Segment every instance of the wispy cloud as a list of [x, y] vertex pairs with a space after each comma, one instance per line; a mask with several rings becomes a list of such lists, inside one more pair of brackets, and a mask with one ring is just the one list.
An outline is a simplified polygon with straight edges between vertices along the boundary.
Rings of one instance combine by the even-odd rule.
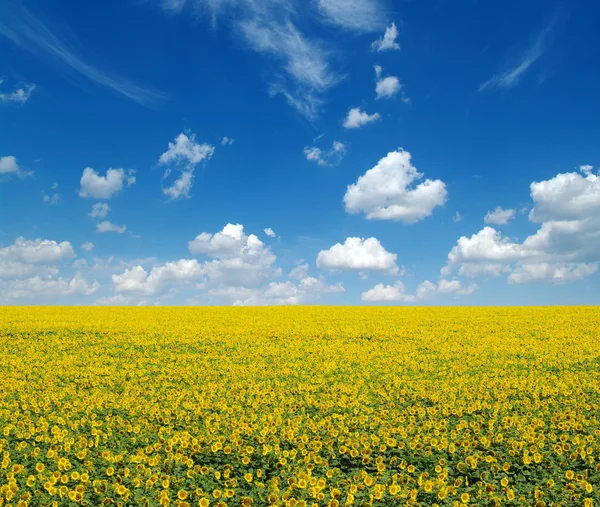
[[262, 53], [271, 55], [283, 62], [285, 77], [281, 77], [278, 83], [271, 85], [271, 93], [282, 93], [289, 103], [309, 118], [314, 117], [319, 111], [322, 101], [320, 94], [336, 84], [341, 78], [332, 71], [328, 62], [329, 54], [319, 43], [304, 36], [289, 19], [283, 22], [258, 17], [239, 23], [246, 41], [253, 50]]
[[340, 26], [346, 29], [364, 32], [370, 32], [378, 30], [385, 26], [386, 20], [386, 16], [385, 11], [378, 0], [318, 0], [318, 7], [321, 14], [327, 22]]
[[73, 50], [52, 31], [50, 27], [24, 7], [20, 2], [13, 0], [1, 0], [0, 5], [0, 35], [8, 39], [13, 43], [45, 59], [51, 57], [81, 74], [96, 84], [107, 87], [142, 105], [149, 107], [156, 107], [167, 97], [161, 92], [148, 87], [137, 85], [117, 76], [113, 76], [88, 63]]
[[[335, 52], [321, 40], [308, 36], [298, 28], [297, 19], [301, 14], [296, 8], [296, 2], [289, 0], [160, 0], [166, 12], [181, 12], [186, 6], [194, 7], [196, 12], [207, 14], [215, 25], [218, 16], [225, 16], [234, 32], [240, 36], [249, 49], [269, 57], [281, 66], [269, 79], [268, 91], [272, 95], [282, 95], [289, 104], [309, 119], [316, 117], [322, 108], [326, 91], [341, 81], [344, 77], [335, 71], [331, 63]], [[327, 12], [340, 13], [344, 2], [331, 2], [325, 2]], [[348, 7], [357, 6], [363, 2], [359, 0], [353, 0]], [[344, 26], [341, 18], [336, 25]], [[370, 1], [364, 1], [365, 5], [373, 3]]]
[[[36, 87], [34, 84], [28, 84], [16, 88], [13, 92], [0, 92], [0, 103], [21, 105], [27, 102], [31, 94]], [[0, 79], [0, 85], [4, 84], [3, 83], [3, 79]]]
[[553, 17], [550, 21], [537, 36], [531, 45], [525, 52], [516, 65], [501, 73], [496, 74], [487, 81], [480, 85], [479, 91], [490, 89], [508, 89], [516, 86], [523, 75], [544, 53], [547, 49], [550, 36], [555, 24], [556, 17]]

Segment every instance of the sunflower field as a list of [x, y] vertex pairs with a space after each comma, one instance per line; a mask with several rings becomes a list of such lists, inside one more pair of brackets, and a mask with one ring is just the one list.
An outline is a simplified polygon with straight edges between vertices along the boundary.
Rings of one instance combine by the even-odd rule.
[[600, 506], [600, 310], [590, 307], [516, 308], [385, 308], [327, 307], [275, 308], [36, 308], [0, 307], [0, 505], [21, 506], [333, 506], [461, 506], [465, 505]]

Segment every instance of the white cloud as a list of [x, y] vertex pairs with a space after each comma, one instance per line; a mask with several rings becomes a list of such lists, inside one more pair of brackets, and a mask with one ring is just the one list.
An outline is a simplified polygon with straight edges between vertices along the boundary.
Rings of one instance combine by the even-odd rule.
[[[325, 92], [344, 78], [331, 69], [334, 52], [323, 42], [312, 35], [308, 36], [299, 29], [296, 20], [301, 12], [293, 1], [285, 0], [190, 0], [196, 14], [208, 13], [214, 27], [219, 16], [224, 13], [233, 33], [242, 38], [247, 47], [258, 53], [271, 57], [282, 69], [276, 69], [268, 78], [270, 96], [282, 95], [291, 106], [310, 119], [314, 119], [321, 111], [324, 101]], [[335, 6], [341, 2], [359, 5], [363, 3], [375, 5], [376, 0], [323, 0], [325, 4], [321, 10], [323, 20], [343, 25], [345, 9]], [[164, 0], [164, 9], [171, 13], [181, 12], [186, 4], [185, 0]], [[360, 21], [350, 18], [354, 24], [363, 25], [368, 23], [367, 14], [380, 12], [371, 7], [362, 9]], [[309, 4], [302, 6], [304, 10]]]
[[89, 242], [84, 242], [81, 246], [82, 249], [88, 252], [92, 251], [94, 249], [94, 245], [93, 243], [88, 241]]
[[20, 169], [16, 159], [14, 156], [5, 156], [0, 158], [0, 175], [5, 174], [20, 174]]
[[554, 24], [554, 18], [544, 28], [524, 54], [514, 66], [503, 72], [494, 75], [489, 80], [485, 82], [479, 87], [479, 91], [490, 89], [509, 89], [517, 85], [520, 80], [525, 73], [543, 54], [548, 44], [548, 39]]
[[[403, 86], [400, 81], [396, 76], [391, 76], [383, 77], [383, 68], [379, 64], [374, 66], [376, 77], [376, 100], [384, 98], [387, 99], [391, 98], [395, 95], [403, 90]], [[403, 102], [407, 103], [411, 100], [402, 93], [401, 96]]]
[[99, 298], [94, 301], [94, 305], [109, 306], [128, 306], [134, 305], [138, 302], [134, 297], [126, 296], [122, 294], [111, 296], [106, 296]]
[[[460, 264], [458, 272], [459, 275], [469, 278], [475, 278], [479, 277], [488, 278], [494, 278], [506, 272], [510, 272], [510, 270], [507, 266], [500, 262], [465, 262]], [[447, 270], [443, 270], [442, 274], [446, 273]], [[451, 273], [451, 269], [450, 271], [447, 273]]]
[[99, 218], [101, 219], [106, 217], [110, 210], [109, 204], [105, 203], [97, 203], [95, 204], [94, 204], [91, 211], [88, 215], [93, 218]]
[[25, 49], [47, 61], [57, 61], [79, 73], [98, 85], [107, 87], [134, 101], [146, 106], [153, 107], [163, 102], [166, 97], [162, 93], [147, 87], [136, 85], [125, 79], [111, 75], [87, 62], [63, 41], [49, 26], [26, 9], [22, 2], [4, 2], [2, 14], [0, 21], [0, 35], [6, 38], [14, 44]]
[[26, 278], [34, 275], [35, 274], [43, 273], [49, 275], [58, 273], [56, 269], [38, 265], [23, 263], [23, 262], [0, 259], [0, 279], [7, 279], [12, 280]]
[[87, 269], [89, 267], [88, 263], [86, 259], [80, 258], [81, 259], [76, 259], [72, 264], [73, 269], [80, 271]]
[[80, 182], [79, 196], [84, 197], [89, 197], [101, 199], [107, 199], [118, 193], [123, 189], [124, 183], [130, 186], [135, 182], [135, 178], [130, 174], [128, 177], [123, 169], [109, 169], [104, 177], [100, 175], [93, 169], [89, 167], [84, 169]]
[[457, 211], [456, 212], [452, 219], [453, 219], [454, 222], [458, 222], [462, 221], [463, 218], [461, 214]]
[[323, 280], [312, 277], [306, 277], [296, 284], [289, 281], [285, 282], [271, 282], [265, 290], [247, 289], [239, 287], [233, 288], [229, 291], [209, 291], [210, 294], [224, 296], [234, 299], [234, 306], [278, 305], [291, 305], [304, 304], [314, 300], [319, 299], [320, 295], [326, 293], [338, 293], [346, 291], [343, 284], [339, 283], [335, 285], [327, 285]]
[[308, 38], [301, 33], [286, 14], [284, 21], [276, 20], [273, 13], [266, 14], [263, 12], [238, 23], [242, 34], [251, 48], [257, 52], [271, 55], [283, 62], [284, 68], [287, 74], [287, 82], [282, 82], [272, 85], [271, 90], [272, 94], [282, 93], [289, 103], [307, 117], [312, 118], [318, 114], [322, 103], [321, 94], [339, 82], [340, 78], [330, 69], [329, 58], [329, 52], [317, 41]]
[[175, 142], [168, 142], [168, 150], [161, 155], [158, 163], [164, 166], [169, 166], [164, 173], [163, 180], [167, 179], [173, 171], [179, 171], [179, 176], [170, 186], [163, 188], [163, 192], [172, 199], [186, 198], [190, 198], [190, 191], [193, 184], [193, 177], [194, 171], [197, 165], [204, 160], [209, 160], [214, 153], [215, 148], [209, 144], [205, 143], [201, 144], [196, 142], [195, 134], [188, 135], [181, 133], [175, 138]]
[[415, 223], [431, 215], [436, 207], [445, 205], [447, 198], [447, 193], [445, 185], [441, 180], [432, 180], [428, 179], [411, 188], [413, 184], [422, 179], [423, 175], [411, 163], [411, 153], [400, 149], [389, 153], [363, 175], [359, 177], [356, 183], [348, 186], [344, 199], [346, 211], [350, 213], [364, 212], [368, 219], [398, 220], [408, 223]]
[[402, 86], [398, 78], [394, 76], [389, 76], [384, 78], [377, 81], [376, 86], [376, 99], [386, 98], [390, 98], [400, 91]]
[[304, 263], [296, 265], [293, 269], [292, 269], [288, 275], [289, 278], [300, 280], [304, 278], [308, 277], [309, 269], [309, 268], [308, 264]]
[[339, 141], [333, 141], [332, 146], [330, 150], [324, 151], [317, 147], [312, 147], [308, 146], [304, 148], [304, 153], [307, 159], [307, 160], [316, 162], [319, 166], [335, 166], [343, 159], [347, 152], [347, 149], [345, 144]]
[[337, 243], [327, 250], [323, 250], [318, 253], [316, 262], [317, 266], [322, 269], [339, 270], [350, 270], [363, 271], [370, 270], [386, 272], [390, 274], [398, 274], [398, 266], [396, 265], [397, 255], [389, 252], [384, 248], [376, 238], [370, 238], [364, 239], [356, 237], [350, 237], [346, 239], [344, 244]]
[[[65, 241], [60, 243], [52, 240], [44, 240], [40, 239], [28, 240], [20, 237], [12, 245], [0, 249], [0, 301], [8, 302], [17, 299], [38, 301], [47, 297], [70, 296], [76, 295], [85, 296], [95, 293], [101, 286], [96, 280], [90, 283], [78, 272], [72, 279], [60, 277], [58, 267], [53, 265], [76, 256], [70, 243]], [[82, 262], [72, 264], [75, 269], [82, 267]]]
[[261, 285], [269, 279], [280, 274], [280, 270], [274, 267], [276, 257], [254, 234], [246, 235], [241, 224], [228, 224], [221, 231], [214, 234], [202, 233], [188, 243], [191, 254], [206, 254], [214, 259], [199, 263], [196, 259], [185, 259], [154, 266], [149, 273], [140, 265], [126, 269], [123, 273], [112, 277], [115, 291], [121, 293], [125, 292], [153, 296], [178, 287], [208, 289], [212, 295], [234, 291], [229, 287], [242, 287], [260, 292]]
[[109, 232], [124, 233], [127, 228], [125, 225], [119, 226], [114, 224], [109, 221], [105, 220], [97, 224], [96, 230], [101, 233]]
[[242, 224], [227, 224], [222, 231], [213, 234], [204, 232], [188, 243], [189, 250], [193, 254], [208, 254], [216, 256], [236, 254], [248, 244], [248, 238], [244, 233], [244, 228]]
[[20, 237], [15, 240], [14, 244], [4, 248], [0, 248], [0, 259], [15, 261], [31, 264], [49, 264], [54, 263], [66, 258], [71, 258], [75, 256], [74, 251], [70, 243], [66, 241], [59, 243], [55, 241], [38, 239], [32, 240], [27, 240], [22, 237]]
[[172, 164], [183, 163], [186, 167], [197, 164], [203, 160], [208, 159], [214, 154], [214, 147], [206, 143], [200, 144], [195, 141], [194, 133], [189, 136], [181, 132], [175, 139], [175, 142], [168, 142], [168, 150], [161, 155], [159, 159], [159, 163], [164, 164]]
[[[180, 291], [201, 292], [210, 299], [201, 301], [211, 303], [211, 298], [221, 298], [230, 303], [239, 305], [298, 304], [310, 302], [317, 299], [322, 295], [343, 292], [345, 287], [340, 283], [331, 286], [322, 278], [308, 277], [308, 265], [304, 271], [301, 267], [290, 274], [292, 278], [299, 278], [297, 282], [287, 281], [277, 282], [272, 279], [282, 275], [281, 269], [275, 266], [276, 256], [253, 234], [246, 234], [242, 224], [228, 224], [220, 231], [214, 234], [203, 232], [187, 244], [193, 254], [210, 256], [209, 260], [181, 259], [173, 262], [159, 263], [152, 262], [152, 268], [144, 268], [142, 260], [126, 265], [121, 273], [112, 275], [112, 284], [116, 294], [99, 299], [95, 304], [136, 304], [138, 297], [147, 297], [150, 303], [156, 297], [163, 294], [173, 295]], [[191, 296], [186, 301], [198, 301], [197, 297]]]
[[470, 237], [461, 237], [448, 255], [447, 265], [441, 270], [445, 276], [457, 269], [460, 275], [473, 277], [478, 276], [494, 277], [507, 272], [509, 283], [523, 283], [537, 281], [557, 283], [580, 279], [595, 274], [600, 262], [600, 182], [598, 176], [582, 170], [582, 173], [562, 173], [546, 181], [534, 182], [529, 186], [534, 205], [529, 214], [529, 221], [540, 224], [538, 230], [521, 242], [514, 241], [488, 226]]
[[508, 277], [508, 282], [512, 284], [517, 284], [531, 282], [544, 282], [549, 281], [553, 283], [560, 283], [578, 280], [594, 274], [598, 271], [598, 263], [562, 263], [555, 264], [543, 263], [531, 264], [521, 263], [512, 271]]
[[380, 29], [385, 23], [385, 10], [378, 0], [318, 0], [318, 9], [326, 22], [337, 25], [345, 29], [363, 32], [370, 32]]
[[270, 228], [266, 228], [265, 227], [264, 232], [267, 236], [271, 238], [275, 238], [276, 236], [275, 232]]
[[381, 116], [379, 113], [368, 114], [367, 112], [361, 111], [359, 107], [355, 107], [350, 109], [347, 114], [345, 118], [343, 123], [343, 127], [348, 129], [353, 128], [359, 128], [369, 123], [379, 120]]
[[579, 169], [586, 177], [592, 174], [593, 168], [593, 166], [591, 165], [583, 165], [579, 166]]
[[[163, 193], [172, 199], [186, 198], [190, 198], [190, 191], [193, 184], [193, 171], [182, 171], [179, 178], [173, 181], [171, 185], [167, 187], [163, 187]], [[164, 175], [163, 180], [167, 178], [172, 171], [168, 168]]]
[[[33, 84], [29, 84], [16, 88], [13, 92], [5, 93], [0, 91], [0, 103], [9, 104], [14, 104], [21, 105], [25, 103], [30, 99], [31, 93], [35, 90], [36, 86]], [[0, 80], [0, 84], [2, 84], [2, 80]]]
[[400, 50], [400, 45], [396, 41], [398, 34], [396, 26], [393, 21], [392, 24], [386, 28], [383, 38], [378, 39], [372, 43], [372, 49], [377, 51], [396, 50]]
[[377, 284], [374, 288], [361, 294], [361, 300], [371, 302], [391, 301], [404, 302], [416, 302], [430, 299], [441, 294], [454, 294], [458, 296], [470, 295], [477, 290], [478, 286], [475, 284], [471, 284], [464, 288], [460, 281], [441, 279], [437, 285], [427, 280], [418, 285], [415, 295], [405, 293], [405, 286], [399, 281], [392, 285]]
[[590, 172], [586, 174], [570, 173], [559, 174], [550, 180], [532, 183], [530, 187], [531, 196], [535, 204], [529, 215], [529, 219], [533, 222], [538, 222], [565, 220], [578, 220], [600, 214], [600, 178]]
[[487, 224], [506, 225], [508, 222], [516, 217], [516, 211], [513, 209], [508, 209], [504, 210], [501, 206], [497, 206], [493, 211], [488, 211], [484, 218], [484, 223]]
[[233, 139], [225, 136], [221, 138], [221, 144], [224, 145], [230, 145], [234, 144], [235, 139]]
[[49, 204], [53, 205], [58, 203], [60, 200], [60, 194], [58, 193], [54, 193], [49, 195], [44, 193], [43, 198], [43, 202]]
[[112, 275], [112, 280], [115, 291], [119, 293], [133, 293], [154, 296], [165, 291], [170, 283], [181, 284], [188, 284], [194, 281], [200, 280], [204, 277], [205, 273], [203, 266], [196, 260], [181, 259], [174, 262], [169, 262], [160, 266], [153, 267], [149, 274], [139, 265], [126, 270], [120, 275]]
[[405, 288], [402, 282], [398, 281], [393, 285], [385, 285], [381, 283], [361, 294], [361, 300], [369, 302], [394, 301], [409, 302], [415, 301], [415, 296], [406, 294], [405, 292]]
[[190, 252], [194, 254], [206, 254], [216, 259], [203, 264], [207, 274], [212, 282], [230, 286], [240, 286], [257, 287], [273, 276], [280, 274], [280, 270], [274, 268], [276, 257], [255, 234], [246, 235], [242, 224], [227, 224], [220, 232], [213, 234], [204, 232], [188, 243]]
[[92, 295], [100, 289], [100, 284], [95, 280], [90, 284], [78, 273], [70, 280], [62, 278], [47, 277], [37, 276], [29, 278], [9, 281], [2, 284], [2, 297], [8, 300], [17, 299], [28, 299], [34, 297], [50, 297], [80, 295], [85, 296]]

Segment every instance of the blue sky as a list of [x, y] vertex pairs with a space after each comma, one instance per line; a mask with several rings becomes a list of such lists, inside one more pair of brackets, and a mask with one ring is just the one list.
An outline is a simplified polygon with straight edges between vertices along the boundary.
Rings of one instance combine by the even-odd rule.
[[599, 6], [594, 2], [530, 1], [526, 2], [338, 0], [138, 0], [87, 2], [5, 0], [0, 6], [0, 304], [427, 304], [442, 305], [533, 304], [598, 304], [600, 251], [600, 148], [598, 141], [600, 59]]

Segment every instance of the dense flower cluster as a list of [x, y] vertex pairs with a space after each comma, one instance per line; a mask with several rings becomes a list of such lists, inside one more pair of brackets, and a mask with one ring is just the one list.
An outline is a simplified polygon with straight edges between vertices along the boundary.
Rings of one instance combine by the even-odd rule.
[[600, 460], [600, 311], [588, 308], [303, 308], [0, 308], [0, 505], [23, 506], [103, 505], [126, 506], [214, 506], [476, 505], [599, 506]]

